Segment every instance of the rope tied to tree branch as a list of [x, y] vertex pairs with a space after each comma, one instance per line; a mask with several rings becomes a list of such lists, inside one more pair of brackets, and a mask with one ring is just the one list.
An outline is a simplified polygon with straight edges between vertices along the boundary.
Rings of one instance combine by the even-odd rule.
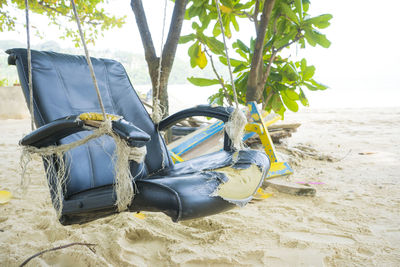
[[163, 56], [163, 46], [165, 30], [166, 18], [166, 14], [167, 0], [165, 0], [164, 3], [163, 18], [163, 22], [161, 38], [160, 53], [158, 68], [158, 72], [157, 81], [156, 91], [153, 98], [153, 103], [152, 118], [153, 122], [157, 124], [161, 121], [164, 114], [164, 111], [162, 110], [162, 106], [159, 99], [160, 90], [161, 82], [162, 62]]

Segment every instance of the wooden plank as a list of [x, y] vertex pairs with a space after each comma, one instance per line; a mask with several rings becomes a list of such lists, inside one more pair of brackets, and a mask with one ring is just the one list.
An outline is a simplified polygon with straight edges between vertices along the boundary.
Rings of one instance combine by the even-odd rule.
[[287, 181], [286, 179], [278, 178], [279, 179], [264, 180], [264, 185], [275, 189], [283, 193], [299, 196], [315, 196], [316, 192], [316, 189], [312, 187], [299, 184], [292, 183]]
[[196, 131], [177, 140], [168, 145], [168, 149], [177, 155], [180, 156], [202, 143], [216, 134], [222, 131], [224, 124], [221, 120], [217, 122], [212, 124], [205, 127], [201, 128]]

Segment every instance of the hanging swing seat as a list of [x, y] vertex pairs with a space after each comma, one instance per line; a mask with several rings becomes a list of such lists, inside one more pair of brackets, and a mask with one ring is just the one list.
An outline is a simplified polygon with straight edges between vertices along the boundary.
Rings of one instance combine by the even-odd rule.
[[[202, 217], [228, 210], [238, 205], [243, 206], [251, 200], [253, 195], [261, 185], [270, 167], [270, 161], [264, 153], [253, 150], [245, 150], [235, 151], [228, 137], [225, 133], [224, 149], [174, 165], [159, 131], [165, 130], [184, 119], [193, 116], [204, 116], [211, 117], [227, 122], [233, 109], [203, 105], [181, 111], [162, 120], [158, 125], [154, 124], [135, 91], [122, 65], [114, 60], [91, 58], [106, 113], [113, 114], [112, 123], [112, 131], [127, 142], [130, 147], [147, 147], [147, 153], [142, 163], [130, 162], [130, 170], [134, 180], [135, 195], [128, 209], [133, 212], [144, 211], [162, 212], [177, 221]], [[43, 147], [67, 144], [88, 136], [97, 122], [90, 114], [101, 113], [85, 57], [49, 52], [31, 50], [32, 66], [34, 116], [37, 129], [22, 139], [20, 144], [24, 146]], [[114, 161], [110, 158], [116, 147], [113, 139], [107, 135], [103, 135], [69, 151], [64, 155], [68, 171], [67, 182], [63, 189], [63, 203], [60, 220], [64, 225], [91, 221], [117, 212], [114, 184]], [[28, 84], [27, 49], [9, 49], [8, 63], [17, 67], [20, 81], [27, 103], [30, 101]], [[54, 173], [46, 172], [53, 204], [55, 200], [54, 191]]]

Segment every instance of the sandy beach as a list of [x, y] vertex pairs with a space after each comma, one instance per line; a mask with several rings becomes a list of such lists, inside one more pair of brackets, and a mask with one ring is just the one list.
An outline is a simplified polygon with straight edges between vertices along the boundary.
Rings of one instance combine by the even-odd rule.
[[267, 188], [266, 192], [273, 193], [271, 197], [221, 214], [201, 219], [174, 223], [164, 214], [145, 212], [145, 219], [136, 218], [133, 213], [123, 213], [82, 225], [62, 226], [57, 220], [52, 207], [41, 161], [37, 159], [30, 164], [31, 185], [27, 193], [23, 195], [18, 191], [20, 179], [18, 140], [29, 131], [30, 123], [29, 118], [19, 119], [2, 116], [0, 122], [0, 190], [7, 190], [13, 193], [11, 201], [0, 206], [0, 266], [17, 266], [30, 256], [42, 250], [75, 242], [95, 243], [95, 253], [84, 246], [75, 246], [43, 254], [29, 262], [28, 266], [400, 266], [400, 108], [355, 109], [326, 109], [302, 111], [296, 114], [288, 113], [285, 122], [302, 122], [301, 128], [280, 149], [280, 155], [290, 161], [296, 173], [288, 178], [291, 182], [308, 183], [318, 191], [315, 197], [302, 197], [289, 195]]

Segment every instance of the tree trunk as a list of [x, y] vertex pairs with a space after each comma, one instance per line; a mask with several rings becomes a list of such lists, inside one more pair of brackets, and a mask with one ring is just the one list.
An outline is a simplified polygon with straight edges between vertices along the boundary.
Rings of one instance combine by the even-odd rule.
[[165, 44], [163, 48], [161, 73], [159, 91], [158, 88], [158, 80], [159, 64], [160, 58], [156, 56], [156, 54], [151, 35], [148, 26], [146, 17], [141, 0], [131, 0], [131, 6], [134, 13], [136, 21], [140, 34], [145, 53], [145, 57], [151, 79], [153, 92], [153, 97], [158, 96], [163, 112], [163, 118], [169, 115], [169, 107], [167, 87], [169, 76], [171, 72], [182, 27], [187, 3], [187, 0], [176, 0], [174, 6], [172, 17], [168, 34]]
[[255, 50], [252, 58], [251, 69], [249, 75], [247, 86], [247, 90], [246, 99], [247, 102], [254, 101], [258, 102], [261, 99], [264, 87], [263, 78], [263, 51], [266, 32], [267, 28], [271, 15], [272, 10], [276, 0], [265, 0], [261, 19], [258, 26], [255, 46]]
[[159, 58], [157, 58], [157, 60], [148, 65], [148, 67], [151, 79], [152, 85], [152, 93], [153, 99], [158, 98], [160, 102], [161, 108], [163, 112], [163, 117], [164, 117], [168, 116], [169, 112], [169, 108], [168, 93], [167, 89], [168, 85], [169, 76], [172, 68], [169, 68], [163, 64], [162, 63], [163, 66], [161, 70], [160, 83], [159, 87], [158, 89], [158, 84]]

